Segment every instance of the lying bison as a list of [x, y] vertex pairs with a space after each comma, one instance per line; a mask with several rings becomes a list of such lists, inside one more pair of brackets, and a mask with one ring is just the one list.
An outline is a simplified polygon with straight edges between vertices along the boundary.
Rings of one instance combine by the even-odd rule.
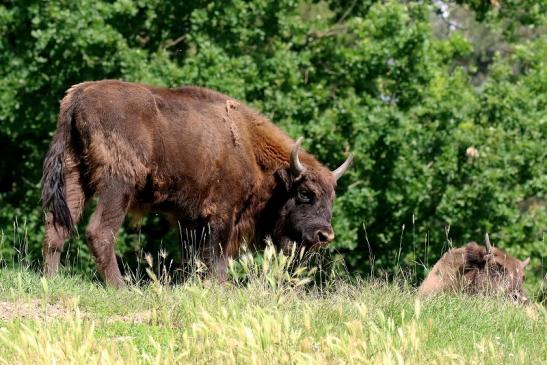
[[201, 255], [219, 280], [226, 280], [227, 259], [237, 254], [241, 242], [262, 242], [268, 235], [285, 250], [293, 240], [309, 248], [324, 246], [334, 239], [334, 233], [330, 223], [336, 183], [351, 163], [351, 154], [337, 170], [330, 171], [309, 154], [300, 150], [300, 140], [295, 142], [266, 118], [232, 98], [211, 90], [195, 87], [169, 89], [111, 80], [80, 83], [69, 89], [61, 102], [58, 126], [44, 162], [42, 199], [46, 215], [46, 230], [43, 246], [45, 275], [57, 272], [64, 242], [74, 231], [86, 203], [95, 195], [99, 200], [86, 231], [86, 238], [97, 264], [98, 271], [107, 283], [116, 286], [124, 285], [116, 260], [114, 248], [117, 233], [128, 211], [143, 213], [152, 211], [163, 213], [183, 228], [206, 230], [209, 234]]
[[514, 258], [503, 251], [491, 245], [487, 234], [485, 240], [486, 247], [479, 245], [475, 242], [470, 242], [466, 246], [449, 250], [442, 257], [434, 266], [418, 290], [418, 294], [424, 296], [449, 291], [475, 293], [504, 293], [521, 302], [526, 302], [527, 298], [523, 289], [523, 284], [525, 277], [525, 268], [529, 262], [529, 258], [523, 261]]

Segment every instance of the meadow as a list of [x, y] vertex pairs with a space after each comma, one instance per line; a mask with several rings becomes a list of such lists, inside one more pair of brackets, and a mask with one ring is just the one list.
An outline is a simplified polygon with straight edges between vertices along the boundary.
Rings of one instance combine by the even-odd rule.
[[502, 298], [471, 297], [463, 295], [446, 295], [424, 300], [417, 299], [413, 288], [401, 282], [386, 283], [376, 279], [361, 280], [336, 277], [316, 283], [314, 269], [294, 265], [292, 259], [268, 249], [260, 262], [247, 254], [231, 265], [232, 281], [222, 286], [198, 274], [178, 285], [172, 285], [166, 272], [148, 256], [147, 280], [133, 278], [126, 289], [114, 290], [87, 276], [66, 273], [50, 279], [43, 278], [33, 270], [23, 267], [0, 270], [0, 364], [106, 364], [115, 363], [138, 364], [211, 363], [236, 364], [330, 364], [334, 363], [363, 364], [539, 364], [547, 361], [547, 309], [540, 304], [520, 306]]

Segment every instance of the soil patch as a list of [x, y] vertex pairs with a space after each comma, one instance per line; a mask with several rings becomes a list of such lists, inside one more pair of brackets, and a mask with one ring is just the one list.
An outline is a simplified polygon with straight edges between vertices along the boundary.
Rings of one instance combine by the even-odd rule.
[[20, 300], [12, 302], [4, 301], [0, 301], [0, 321], [11, 321], [17, 319], [23, 319], [38, 320], [42, 319], [63, 317], [66, 316], [69, 310], [60, 304], [44, 304], [42, 300], [32, 299], [24, 302]]

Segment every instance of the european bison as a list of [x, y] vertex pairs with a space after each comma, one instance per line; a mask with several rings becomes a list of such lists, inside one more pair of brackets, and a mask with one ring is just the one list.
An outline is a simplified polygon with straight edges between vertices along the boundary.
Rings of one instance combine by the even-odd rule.
[[508, 295], [517, 301], [524, 302], [528, 300], [523, 289], [523, 284], [525, 277], [525, 268], [529, 262], [529, 258], [523, 261], [514, 258], [503, 251], [491, 245], [488, 234], [486, 234], [485, 241], [486, 247], [479, 245], [475, 242], [470, 242], [466, 246], [449, 250], [442, 257], [434, 266], [418, 289], [418, 295], [425, 296], [447, 291], [475, 293], [502, 293]]
[[86, 231], [86, 237], [101, 275], [108, 284], [119, 287], [124, 283], [116, 261], [114, 247], [117, 233], [128, 211], [143, 213], [152, 211], [163, 213], [183, 227], [209, 232], [202, 256], [220, 281], [226, 280], [228, 258], [237, 254], [241, 242], [260, 243], [268, 236], [285, 250], [292, 240], [311, 248], [322, 247], [334, 239], [334, 233], [330, 223], [336, 183], [352, 162], [352, 155], [334, 171], [329, 170], [308, 153], [300, 150], [300, 140], [295, 142], [270, 121], [240, 102], [218, 92], [198, 87], [185, 87], [170, 89], [112, 80], [79, 83], [70, 88], [61, 102], [57, 129], [44, 162], [42, 200], [46, 215], [46, 234], [43, 242], [44, 268], [46, 276], [57, 272], [64, 241], [74, 232], [85, 205], [93, 195], [98, 197], [98, 202]]

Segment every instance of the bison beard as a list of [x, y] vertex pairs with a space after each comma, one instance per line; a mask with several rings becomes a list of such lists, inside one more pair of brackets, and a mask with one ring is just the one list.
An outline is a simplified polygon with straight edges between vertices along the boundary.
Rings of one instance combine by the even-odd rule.
[[334, 239], [334, 234], [330, 222], [336, 182], [350, 165], [352, 157], [334, 171], [330, 171], [309, 154], [300, 150], [300, 140], [295, 142], [267, 119], [234, 99], [214, 91], [195, 87], [169, 89], [112, 80], [80, 83], [70, 88], [61, 102], [58, 126], [44, 162], [42, 199], [46, 215], [46, 231], [43, 244], [44, 271], [47, 276], [57, 272], [65, 240], [73, 233], [87, 202], [94, 196], [98, 197], [97, 206], [86, 229], [86, 238], [97, 264], [98, 271], [107, 283], [118, 287], [124, 284], [116, 259], [114, 248], [117, 233], [129, 211], [165, 213], [170, 220], [183, 228], [206, 229], [210, 232], [201, 255], [220, 281], [226, 280], [227, 259], [238, 253], [241, 242], [262, 243], [268, 235], [284, 249], [292, 240], [310, 247], [324, 246]]

